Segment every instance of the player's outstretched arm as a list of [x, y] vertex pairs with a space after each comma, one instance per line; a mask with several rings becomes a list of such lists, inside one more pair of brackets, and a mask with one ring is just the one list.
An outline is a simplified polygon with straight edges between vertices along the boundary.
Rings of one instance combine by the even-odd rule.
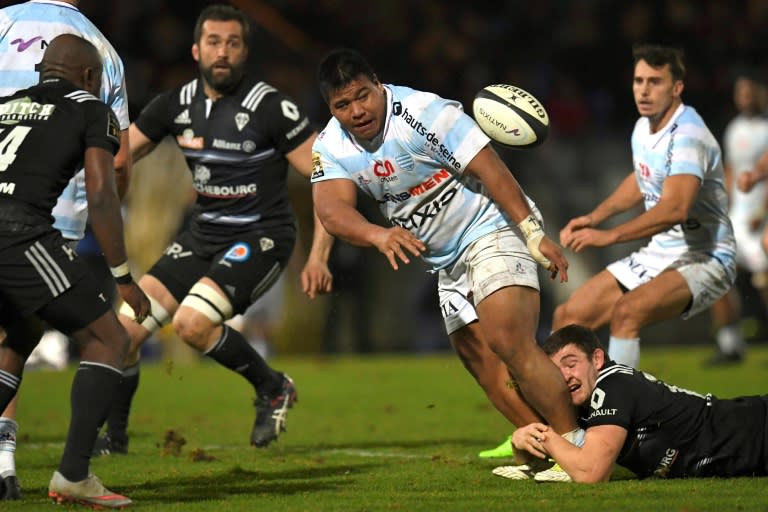
[[115, 177], [118, 196], [121, 200], [124, 199], [129, 187], [132, 171], [132, 162], [129, 135], [129, 129], [120, 131], [120, 147], [114, 158]]
[[150, 139], [137, 127], [135, 123], [131, 123], [128, 130], [128, 138], [130, 150], [130, 157], [133, 163], [137, 162], [142, 158], [148, 154], [155, 148], [156, 144]]
[[119, 200], [116, 188], [113, 163], [113, 155], [107, 150], [97, 147], [88, 147], [85, 153], [85, 181], [90, 220], [93, 231], [108, 264], [115, 275], [121, 297], [131, 306], [135, 313], [137, 321], [141, 322], [150, 312], [150, 303], [146, 296], [131, 278], [127, 265], [127, 257], [124, 242], [123, 225]]
[[680, 174], [665, 178], [660, 198], [656, 205], [634, 218], [611, 229], [614, 234], [616, 242], [623, 242], [647, 238], [686, 221], [690, 209], [694, 203], [701, 187], [701, 181], [696, 175]]
[[400, 227], [387, 228], [371, 223], [356, 210], [357, 195], [355, 182], [344, 179], [331, 179], [313, 183], [313, 198], [317, 214], [325, 228], [329, 233], [345, 240], [354, 245], [363, 246], [373, 246], [386, 256], [393, 269], [398, 270], [398, 259], [406, 264], [410, 262], [409, 254], [416, 258], [426, 251], [426, 245], [409, 231]]
[[539, 423], [535, 423], [519, 428], [513, 435], [512, 442], [516, 450], [524, 450], [540, 458], [551, 456], [575, 482], [584, 483], [594, 483], [609, 480], [615, 463], [626, 438], [627, 430], [616, 425], [603, 425], [587, 428], [585, 435], [584, 442], [581, 447], [577, 447], [552, 430], [549, 426]]
[[633, 172], [627, 175], [617, 188], [590, 213], [571, 219], [560, 232], [560, 241], [563, 246], [578, 252], [587, 247], [602, 247], [610, 245], [616, 242], [616, 234], [608, 231], [593, 229], [609, 218], [624, 212], [641, 204], [643, 197]]
[[[334, 239], [327, 231], [320, 220], [315, 209], [313, 207], [313, 219], [314, 225], [311, 249], [301, 273], [302, 291], [312, 299], [318, 294], [328, 293], [332, 291], [332, 275], [328, 266], [328, 262]], [[308, 180], [313, 172], [312, 153], [312, 146], [317, 135], [315, 131], [301, 144], [293, 150], [286, 154], [286, 158], [293, 168]]]
[[549, 271], [553, 280], [559, 273], [561, 282], [567, 281], [567, 273], [568, 263], [559, 246], [545, 235], [541, 224], [531, 211], [529, 204], [519, 184], [500, 157], [491, 146], [487, 145], [473, 158], [467, 166], [465, 172], [474, 176], [481, 181], [494, 201], [518, 226], [525, 236], [529, 252], [541, 265]]
[[314, 226], [312, 244], [307, 260], [301, 272], [301, 278], [302, 290], [310, 299], [314, 299], [317, 294], [331, 293], [332, 289], [333, 276], [328, 266], [328, 262], [334, 238], [329, 234], [321, 222], [315, 209], [313, 207], [313, 218]]

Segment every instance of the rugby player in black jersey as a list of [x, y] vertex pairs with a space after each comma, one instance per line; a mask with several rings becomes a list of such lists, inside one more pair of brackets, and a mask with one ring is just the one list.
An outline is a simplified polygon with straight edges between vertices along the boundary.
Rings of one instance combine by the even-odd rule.
[[[286, 413], [297, 397], [292, 379], [270, 367], [241, 334], [223, 322], [242, 312], [273, 285], [291, 257], [295, 239], [295, 220], [290, 206], [286, 181], [289, 164], [309, 179], [312, 169], [311, 145], [316, 135], [309, 120], [291, 99], [268, 84], [244, 74], [250, 24], [242, 12], [227, 5], [211, 5], [200, 12], [195, 29], [192, 54], [200, 69], [200, 78], [156, 96], [129, 128], [133, 161], [146, 155], [166, 136], [173, 137], [182, 151], [191, 170], [197, 197], [188, 228], [184, 228], [139, 283], [152, 302], [152, 315], [137, 324], [129, 307], [120, 308], [121, 320], [130, 333], [132, 342], [126, 365], [128, 370], [110, 416], [100, 452], [127, 452], [127, 420], [138, 381], [139, 348], [151, 334], [170, 321], [182, 341], [248, 380], [256, 392], [256, 417], [249, 443], [262, 448], [277, 438], [285, 428]], [[326, 262], [333, 241], [316, 219], [312, 249], [302, 273], [303, 290], [311, 297], [331, 290], [331, 276]]]
[[18, 390], [25, 362], [40, 336], [38, 316], [76, 341], [82, 358], [72, 384], [70, 424], [62, 460], [49, 485], [49, 494], [54, 500], [108, 508], [123, 508], [132, 501], [105, 488], [98, 478], [89, 472], [89, 463], [98, 428], [106, 416], [120, 380], [129, 340], [100, 284], [54, 226], [51, 210], [68, 181], [84, 164], [87, 196], [93, 231], [116, 278], [121, 297], [139, 322], [150, 312], [150, 301], [132, 279], [126, 261], [121, 213], [112, 160], [119, 147], [120, 129], [114, 113], [96, 97], [101, 85], [102, 62], [97, 49], [84, 39], [69, 33], [52, 39], [42, 59], [40, 84], [0, 99], [0, 296], [0, 324], [9, 334], [0, 349], [0, 411], [6, 406]]
[[[594, 332], [583, 326], [570, 325], [555, 331], [541, 346], [560, 369], [571, 392], [572, 401], [578, 408], [580, 426], [586, 429], [584, 445], [577, 447], [565, 441], [544, 424], [534, 423], [520, 428], [511, 436], [516, 453], [526, 452], [541, 458], [552, 457], [573, 481], [588, 483], [609, 480], [614, 462], [632, 471], [641, 478], [727, 477], [768, 475], [768, 395], [720, 399], [710, 394], [705, 395], [665, 383], [646, 373], [609, 360]], [[494, 474], [513, 479], [536, 478], [530, 465], [522, 466], [503, 466], [495, 469]], [[540, 481], [557, 481], [553, 479], [536, 479]]]

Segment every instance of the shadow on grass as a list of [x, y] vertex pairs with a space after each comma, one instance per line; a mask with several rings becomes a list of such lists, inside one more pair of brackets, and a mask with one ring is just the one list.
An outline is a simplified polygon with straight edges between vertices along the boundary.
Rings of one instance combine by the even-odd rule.
[[[153, 503], [165, 503], [207, 501], [230, 498], [237, 495], [255, 496], [285, 496], [325, 490], [333, 490], [347, 486], [356, 485], [358, 477], [379, 467], [379, 464], [363, 463], [316, 467], [278, 471], [258, 471], [246, 470], [239, 467], [204, 475], [190, 476], [171, 476], [129, 485], [104, 482], [108, 487], [113, 486], [115, 491], [125, 494], [135, 501], [137, 505], [149, 505]], [[24, 487], [25, 496], [47, 495], [47, 488]]]

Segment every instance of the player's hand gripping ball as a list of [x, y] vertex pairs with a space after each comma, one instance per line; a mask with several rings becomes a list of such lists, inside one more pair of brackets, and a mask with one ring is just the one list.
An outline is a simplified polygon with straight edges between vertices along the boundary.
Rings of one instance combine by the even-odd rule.
[[484, 132], [496, 142], [510, 148], [517, 149], [523, 149], [538, 146], [546, 139], [549, 129], [549, 116], [541, 102], [531, 94], [516, 86], [504, 84], [494, 84], [485, 87], [476, 94], [473, 103], [473, 112], [475, 120]]

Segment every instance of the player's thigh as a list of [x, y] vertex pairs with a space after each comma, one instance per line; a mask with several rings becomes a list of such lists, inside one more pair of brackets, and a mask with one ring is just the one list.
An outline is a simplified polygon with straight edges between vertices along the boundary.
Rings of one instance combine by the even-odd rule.
[[642, 327], [681, 315], [691, 303], [692, 295], [687, 283], [681, 274], [675, 270], [666, 270], [648, 282], [639, 286], [625, 294], [617, 303], [614, 310], [613, 323], [620, 322], [629, 322], [636, 327]]
[[602, 270], [585, 282], [573, 292], [566, 302], [557, 307], [553, 322], [553, 329], [558, 329], [570, 324], [578, 324], [593, 328], [597, 328], [607, 324], [610, 320], [615, 304], [624, 296], [624, 291], [613, 275], [606, 270]]
[[480, 318], [480, 307], [484, 310], [485, 321], [481, 320], [482, 328], [488, 337], [487, 327], [495, 339], [500, 335], [496, 331], [503, 328], [508, 335], [513, 328], [526, 333], [525, 338], [533, 335], [539, 315], [538, 268], [522, 240], [511, 229], [503, 229], [488, 234], [474, 241], [453, 265], [440, 271], [438, 275], [438, 290], [441, 310], [448, 334]]
[[129, 338], [128, 334], [119, 321], [113, 310], [109, 310], [82, 328], [71, 333], [72, 339], [77, 343], [82, 360], [101, 362], [119, 369], [123, 368], [125, 359], [129, 346]]
[[292, 254], [295, 242], [295, 233], [291, 230], [282, 230], [266, 236], [262, 234], [256, 235], [242, 236], [240, 240], [214, 257], [205, 276], [216, 284], [230, 302], [232, 311], [227, 319], [233, 314], [243, 313], [247, 308], [265, 294], [276, 283]]
[[[164, 301], [165, 305], [172, 306], [181, 302], [191, 287], [208, 272], [214, 254], [207, 255], [201, 251], [200, 243], [189, 231], [184, 231], [171, 242], [160, 257], [141, 279], [139, 283], [145, 293], [150, 293], [155, 299]], [[167, 292], [174, 301], [168, 300]], [[168, 312], [173, 315], [173, 308]]]
[[472, 322], [450, 334], [449, 338], [453, 347], [464, 366], [480, 385], [485, 388], [509, 380], [509, 373], [507, 367], [487, 343], [478, 322]]
[[93, 275], [80, 257], [71, 249], [58, 231], [50, 229], [33, 237], [26, 233], [4, 235], [4, 247], [0, 254], [0, 288], [3, 292], [3, 301], [23, 318], [35, 314], [63, 333], [69, 334], [87, 325], [111, 308], [106, 291]]
[[502, 287], [489, 295], [476, 306], [481, 328], [491, 346], [501, 344], [505, 345], [529, 342], [534, 339], [539, 320], [540, 308], [540, 295], [538, 290], [524, 286], [515, 285]]

